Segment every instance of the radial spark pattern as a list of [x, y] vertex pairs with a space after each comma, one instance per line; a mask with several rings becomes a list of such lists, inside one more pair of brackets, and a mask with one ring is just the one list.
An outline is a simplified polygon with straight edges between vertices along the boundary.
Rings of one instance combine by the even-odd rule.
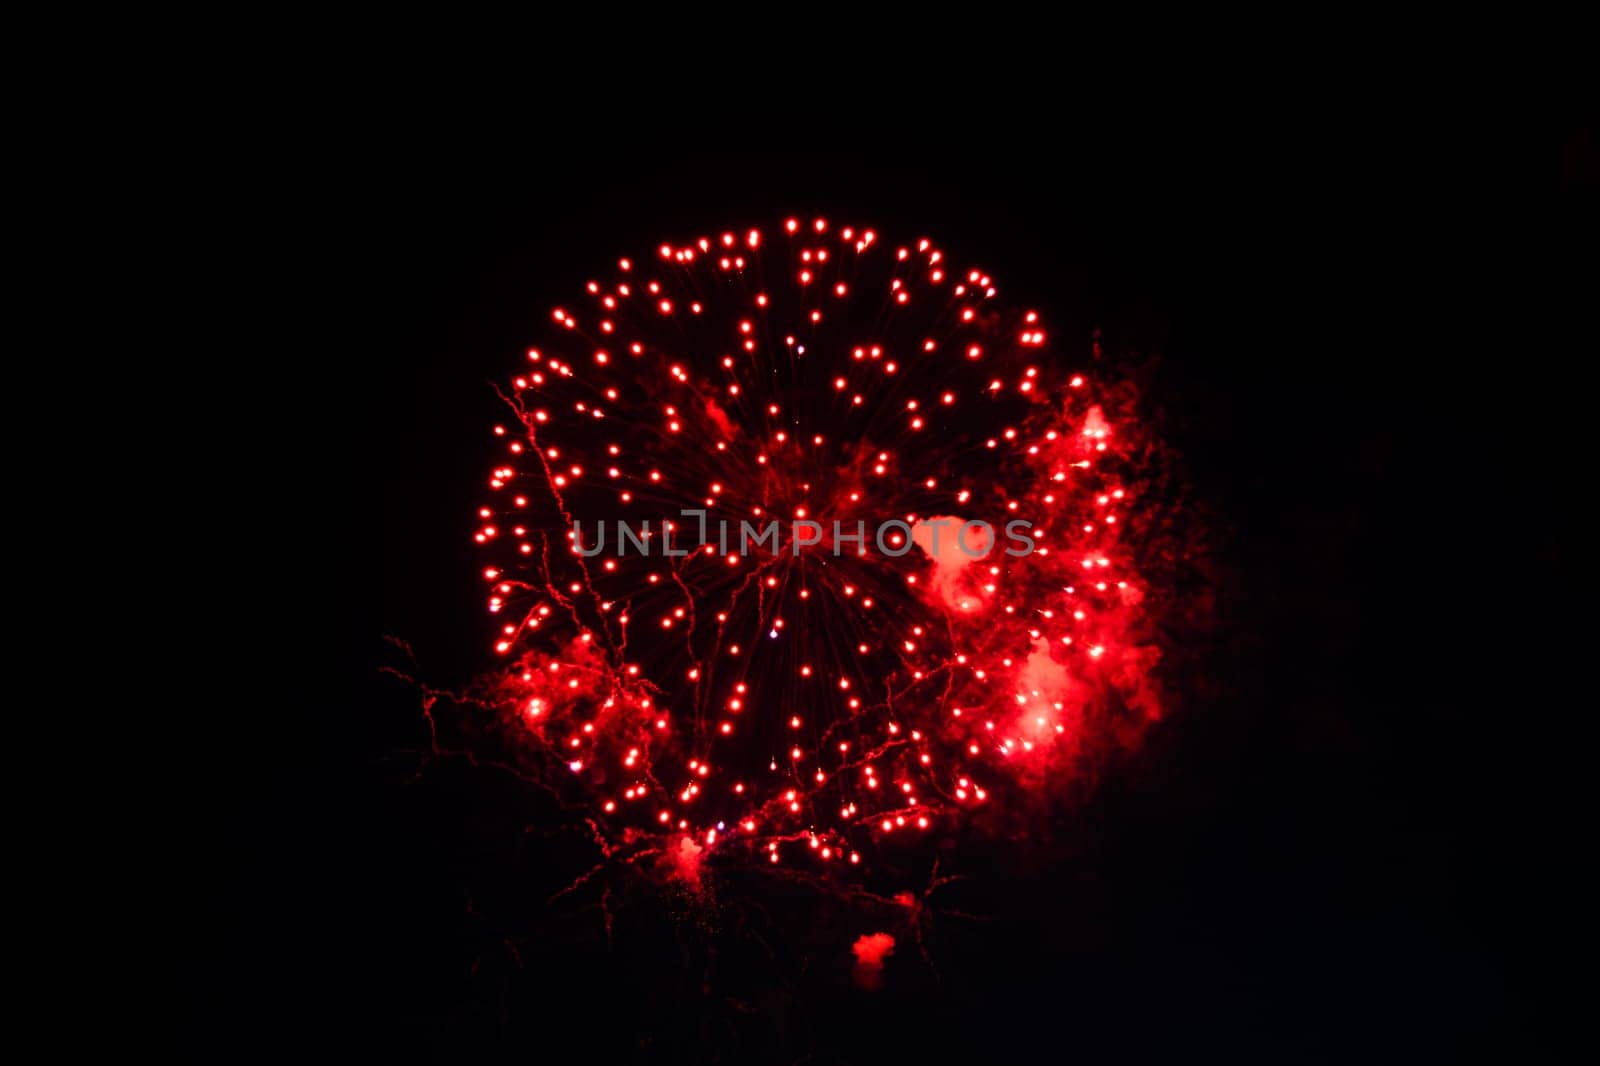
[[[494, 428], [499, 451], [474, 534], [501, 667], [490, 689], [527, 758], [564, 767], [563, 791], [592, 806], [592, 822], [609, 847], [647, 849], [691, 885], [711, 858], [849, 871], [893, 847], [956, 825], [1000, 825], [1079, 773], [1111, 737], [1125, 741], [1158, 713], [1146, 682], [1155, 658], [1141, 527], [1150, 455], [1125, 388], [1084, 350], [1073, 367], [1035, 311], [1006, 309], [988, 272], [955, 264], [929, 239], [894, 245], [868, 229], [793, 218], [780, 225], [664, 244], [647, 256], [622, 260], [547, 314], [545, 331], [501, 390], [515, 417]], [[619, 546], [619, 520], [639, 538]], [[777, 520], [778, 539], [752, 542]]]

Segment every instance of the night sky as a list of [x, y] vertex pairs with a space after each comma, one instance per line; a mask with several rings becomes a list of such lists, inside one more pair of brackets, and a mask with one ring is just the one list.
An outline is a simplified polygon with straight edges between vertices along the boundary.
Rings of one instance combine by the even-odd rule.
[[[613, 154], [501, 131], [499, 137], [321, 136], [217, 213], [275, 236], [250, 274], [273, 355], [256, 368], [260, 413], [232, 430], [267, 459], [249, 486], [260, 604], [227, 658], [234, 686], [210, 719], [216, 756], [191, 762], [188, 862], [182, 1042], [204, 1061], [328, 1053], [387, 1060], [794, 1062], [1431, 1061], [1530, 1051], [1544, 1038], [1526, 976], [1531, 946], [1560, 934], [1551, 912], [1522, 898], [1549, 845], [1524, 775], [1537, 746], [1564, 743], [1556, 660], [1574, 638], [1544, 636], [1565, 554], [1558, 473], [1519, 457], [1531, 431], [1548, 454], [1577, 447], [1569, 385], [1521, 376], [1542, 331], [1560, 332], [1584, 286], [1549, 257], [1521, 256], [1552, 309], [1500, 331], [1513, 291], [1475, 288], [1469, 257], [1526, 229], [1571, 255], [1593, 220], [1593, 134], [1535, 127], [1510, 139], [1516, 158], [1425, 125], [1357, 131], [1303, 120], [1246, 130], [1215, 123], [1105, 135], [1063, 131], [1038, 155], [947, 140], [869, 139], [793, 155], [652, 136]], [[935, 923], [933, 971], [902, 943], [875, 993], [851, 982], [848, 943], [871, 927], [839, 905], [734, 879], [715, 914], [642, 888], [621, 905], [610, 947], [594, 916], [543, 902], [588, 861], [579, 847], [529, 836], [546, 802], [495, 772], [453, 763], [409, 784], [425, 734], [414, 693], [378, 669], [398, 662], [384, 635], [408, 640], [430, 682], [456, 685], [486, 666], [488, 641], [469, 533], [498, 403], [488, 383], [514, 365], [539, 319], [602, 264], [676, 236], [778, 220], [814, 212], [937, 240], [994, 271], [1016, 305], [1039, 306], [1059, 339], [1160, 357], [1150, 396], [1204, 515], [1211, 605], [1205, 626], [1183, 631], [1181, 701], [1138, 750], [1108, 769], [1091, 799], [990, 855], [960, 901], [989, 921]], [[1504, 223], [1475, 210], [1492, 167], [1516, 172], [1516, 208]], [[1541, 523], [1529, 542], [1496, 533], [1527, 519]]]

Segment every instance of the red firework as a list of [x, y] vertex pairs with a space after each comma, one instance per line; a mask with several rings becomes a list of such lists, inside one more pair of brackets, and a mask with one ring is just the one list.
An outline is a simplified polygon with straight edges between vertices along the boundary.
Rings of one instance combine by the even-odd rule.
[[[709, 856], [847, 869], [893, 844], [965, 821], [995, 825], [1083, 767], [1111, 736], [1124, 741], [1157, 713], [1145, 685], [1154, 659], [1142, 535], [1149, 456], [1123, 388], [1084, 367], [1064, 369], [1036, 312], [1005, 310], [986, 271], [956, 268], [930, 240], [894, 247], [869, 230], [789, 219], [774, 236], [755, 229], [661, 246], [651, 257], [629, 260], [548, 315], [548, 332], [503, 392], [517, 423], [494, 428], [501, 449], [475, 535], [504, 669], [487, 688], [532, 756], [565, 765], [566, 791], [590, 804], [603, 843], [663, 854], [667, 868], [695, 886]], [[626, 546], [592, 539], [621, 522], [636, 536]], [[751, 538], [777, 520], [777, 543]]]

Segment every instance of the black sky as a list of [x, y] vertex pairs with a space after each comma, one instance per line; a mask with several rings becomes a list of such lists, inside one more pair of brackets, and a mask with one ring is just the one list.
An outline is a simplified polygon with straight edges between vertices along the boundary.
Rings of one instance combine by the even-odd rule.
[[[764, 145], [727, 157], [690, 138], [648, 137], [610, 154], [507, 128], [490, 137], [320, 137], [218, 213], [275, 233], [250, 277], [272, 356], [254, 369], [261, 413], [234, 430], [265, 456], [247, 507], [263, 559], [261, 613], [229, 654], [251, 680], [216, 709], [216, 756], [196, 770], [187, 963], [185, 1041], [212, 1061], [318, 1047], [397, 1059], [588, 1053], [599, 1061], [995, 1061], [1136, 1061], [1196, 1055], [1244, 1061], [1430, 1061], [1528, 1049], [1540, 1038], [1524, 973], [1531, 944], [1550, 934], [1517, 900], [1546, 845], [1521, 811], [1526, 753], [1549, 738], [1559, 687], [1542, 663], [1564, 645], [1540, 632], [1565, 552], [1555, 532], [1534, 535], [1523, 569], [1497, 560], [1493, 525], [1536, 510], [1555, 529], [1569, 512], [1550, 468], [1523, 462], [1512, 437], [1537, 432], [1553, 452], [1576, 445], [1560, 362], [1527, 376], [1536, 336], [1564, 336], [1563, 301], [1580, 287], [1558, 264], [1592, 220], [1593, 135], [1533, 127], [1493, 146], [1423, 121], [1364, 129], [1303, 118], [1243, 128], [1221, 122], [1091, 133], [1036, 127], [1033, 150], [1011, 138], [872, 138], [793, 156]], [[465, 532], [496, 401], [486, 383], [514, 364], [536, 319], [604, 262], [689, 232], [776, 221], [791, 212], [858, 220], [897, 234], [925, 233], [994, 271], [1014, 298], [1043, 308], [1055, 334], [1161, 356], [1155, 401], [1214, 525], [1216, 614], [1186, 703], [1019, 883], [980, 891], [996, 922], [949, 935], [939, 982], [901, 951], [877, 999], [856, 992], [811, 927], [781, 986], [690, 917], [641, 901], [613, 948], [580, 923], [546, 922], [535, 889], [582, 856], [516, 850], [533, 801], [489, 775], [457, 771], [408, 787], [403, 755], [420, 738], [413, 700], [379, 675], [385, 633], [407, 638], [442, 683], [469, 677], [484, 648]], [[1504, 323], [1520, 292], [1487, 284], [1467, 265], [1491, 246], [1521, 256], [1537, 241], [1552, 241], [1548, 315]], [[1481, 193], [1510, 170], [1515, 211], [1489, 217]], [[520, 970], [496, 946], [507, 932], [521, 945]], [[708, 991], [704, 953], [728, 953]], [[818, 913], [817, 925], [849, 933], [849, 917]]]

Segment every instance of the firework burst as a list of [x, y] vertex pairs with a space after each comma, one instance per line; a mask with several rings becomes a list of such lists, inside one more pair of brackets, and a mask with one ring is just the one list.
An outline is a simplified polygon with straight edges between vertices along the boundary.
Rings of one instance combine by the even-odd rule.
[[1157, 655], [1147, 561], [1151, 446], [1134, 415], [1128, 390], [1089, 357], [1070, 367], [1036, 311], [1006, 308], [987, 270], [956, 265], [929, 239], [894, 245], [869, 229], [792, 218], [780, 225], [663, 244], [650, 255], [623, 260], [545, 316], [545, 331], [500, 390], [515, 417], [494, 428], [498, 450], [474, 532], [499, 665], [482, 689], [524, 759], [560, 774], [563, 793], [586, 805], [606, 850], [658, 855], [661, 870], [697, 887], [706, 860], [757, 862], [844, 876], [890, 849], [962, 824], [998, 827], [1055, 793], [1113, 740], [1124, 742], [1159, 713], [1148, 680]]

